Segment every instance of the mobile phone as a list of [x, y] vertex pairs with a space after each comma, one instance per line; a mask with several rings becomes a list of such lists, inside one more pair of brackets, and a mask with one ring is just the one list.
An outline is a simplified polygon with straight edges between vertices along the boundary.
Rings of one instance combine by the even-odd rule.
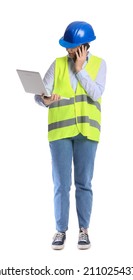
[[[82, 45], [85, 47], [87, 47], [87, 51], [88, 50], [90, 46], [89, 43], [84, 43], [86, 44], [82, 44], [80, 47], [81, 52], [82, 50]], [[76, 59], [76, 54], [73, 59], [74, 61], [75, 62], [77, 58]], [[77, 49], [77, 51], [79, 55], [79, 51]]]

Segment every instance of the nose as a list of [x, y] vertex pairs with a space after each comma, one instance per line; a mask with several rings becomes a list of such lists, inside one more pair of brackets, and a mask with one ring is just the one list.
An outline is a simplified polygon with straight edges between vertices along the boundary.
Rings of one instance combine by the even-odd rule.
[[69, 53], [73, 53], [74, 51], [74, 50], [70, 48], [66, 48], [66, 51]]

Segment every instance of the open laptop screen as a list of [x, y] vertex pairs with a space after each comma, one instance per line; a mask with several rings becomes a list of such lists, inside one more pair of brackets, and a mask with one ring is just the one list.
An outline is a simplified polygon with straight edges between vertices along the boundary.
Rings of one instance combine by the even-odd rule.
[[18, 74], [24, 89], [26, 92], [36, 94], [40, 94], [38, 95], [44, 94], [45, 96], [49, 96], [51, 95], [47, 93], [46, 89], [40, 74], [39, 72], [23, 70], [18, 69], [16, 70]]

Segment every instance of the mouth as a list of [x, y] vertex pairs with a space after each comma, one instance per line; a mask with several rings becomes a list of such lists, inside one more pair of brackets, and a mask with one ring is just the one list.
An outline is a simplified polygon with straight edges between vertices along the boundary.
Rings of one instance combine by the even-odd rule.
[[73, 53], [68, 53], [71, 58], [73, 58], [75, 54]]

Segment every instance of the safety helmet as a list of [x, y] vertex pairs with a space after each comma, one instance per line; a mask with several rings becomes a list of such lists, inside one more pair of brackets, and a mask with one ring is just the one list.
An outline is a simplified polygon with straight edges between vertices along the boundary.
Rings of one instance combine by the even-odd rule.
[[94, 33], [94, 31], [92, 27], [89, 23], [82, 21], [75, 21], [71, 23], [70, 23], [67, 27], [65, 31], [64, 36], [60, 38], [59, 43], [62, 47], [69, 48], [74, 48], [82, 44], [90, 42], [96, 39], [96, 37]]

